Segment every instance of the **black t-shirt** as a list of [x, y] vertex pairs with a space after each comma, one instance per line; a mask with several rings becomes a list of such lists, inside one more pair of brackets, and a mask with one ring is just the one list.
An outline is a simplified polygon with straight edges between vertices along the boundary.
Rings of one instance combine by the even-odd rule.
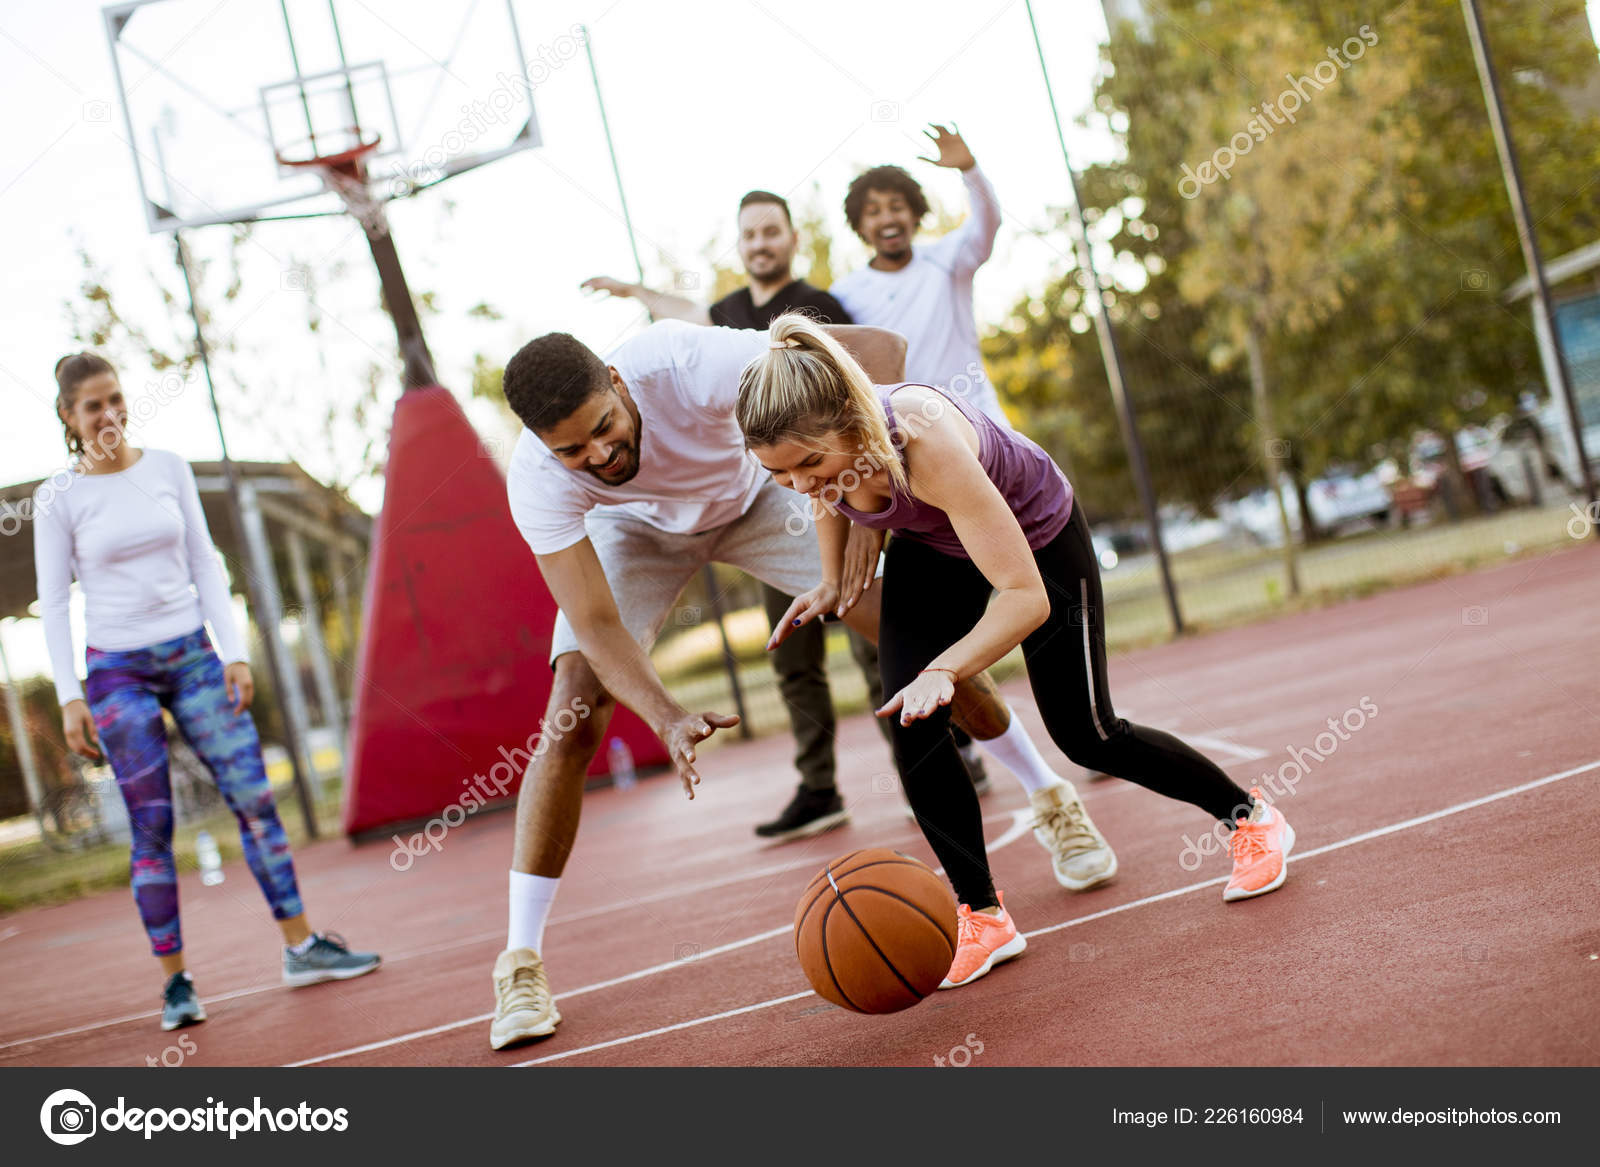
[[851, 319], [836, 299], [826, 292], [816, 288], [802, 280], [795, 280], [779, 291], [777, 295], [759, 308], [755, 305], [748, 285], [712, 304], [708, 310], [712, 325], [746, 329], [767, 329], [773, 319], [787, 311], [800, 309], [824, 324], [852, 324]]

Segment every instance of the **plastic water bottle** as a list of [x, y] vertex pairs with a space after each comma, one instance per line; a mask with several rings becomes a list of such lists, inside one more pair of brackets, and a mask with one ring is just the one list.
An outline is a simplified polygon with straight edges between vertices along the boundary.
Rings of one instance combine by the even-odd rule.
[[196, 837], [195, 843], [196, 855], [201, 871], [201, 878], [203, 885], [211, 886], [223, 883], [225, 878], [221, 863], [220, 853], [212, 834], [203, 829]]
[[618, 789], [625, 790], [633, 788], [636, 783], [636, 772], [633, 755], [626, 742], [619, 737], [613, 737], [609, 740], [607, 748], [608, 768], [614, 784]]

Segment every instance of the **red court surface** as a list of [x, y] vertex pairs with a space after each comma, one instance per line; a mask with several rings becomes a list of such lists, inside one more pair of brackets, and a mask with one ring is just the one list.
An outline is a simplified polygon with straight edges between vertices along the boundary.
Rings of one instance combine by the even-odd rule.
[[[187, 953], [211, 1020], [173, 1035], [156, 1025], [160, 981], [126, 890], [0, 919], [0, 1065], [169, 1064], [460, 1065], [933, 1065], [937, 1057], [980, 1065], [1600, 1064], [1600, 625], [1600, 547], [1589, 545], [1356, 602], [1116, 657], [1110, 671], [1119, 714], [1185, 735], [1246, 786], [1281, 766], [1367, 697], [1378, 711], [1277, 799], [1299, 835], [1286, 886], [1260, 900], [1223, 904], [1227, 860], [1218, 853], [1186, 871], [1179, 857], [1210, 825], [1201, 812], [1115, 780], [1079, 784], [1091, 813], [1119, 853], [1120, 874], [1110, 885], [1077, 896], [1060, 889], [1022, 821], [1023, 793], [1002, 771], [985, 803], [996, 881], [1031, 944], [1026, 954], [973, 985], [888, 1017], [857, 1017], [811, 995], [792, 952], [791, 917], [797, 894], [826, 859], [857, 848], [888, 844], [933, 861], [887, 784], [888, 751], [865, 716], [841, 725], [840, 772], [852, 825], [810, 841], [764, 847], [749, 829], [784, 803], [793, 783], [786, 735], [704, 751], [701, 796], [689, 803], [669, 776], [591, 795], [545, 945], [564, 1022], [552, 1039], [495, 1054], [487, 1046], [491, 964], [503, 943], [512, 815], [470, 819], [402, 873], [390, 866], [391, 844], [328, 841], [300, 851], [301, 879], [313, 923], [385, 952], [386, 967], [365, 979], [292, 991], [279, 987], [277, 936], [245, 867], [235, 862], [218, 888], [185, 872], [181, 890]], [[1025, 680], [1006, 691], [1041, 744], [1046, 742]]]

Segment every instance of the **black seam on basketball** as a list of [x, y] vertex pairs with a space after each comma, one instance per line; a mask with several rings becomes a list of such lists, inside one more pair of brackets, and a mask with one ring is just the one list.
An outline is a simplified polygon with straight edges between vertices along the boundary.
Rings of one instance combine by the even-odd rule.
[[836, 990], [849, 1008], [857, 1012], [866, 1012], [857, 1006], [843, 989], [831, 965], [831, 958], [828, 951], [827, 932], [828, 916], [831, 912], [834, 903], [842, 902], [838, 896], [828, 907], [820, 924], [821, 932], [820, 936], [821, 948], [825, 966]]
[[[903, 865], [926, 866], [915, 859], [903, 858], [892, 860], [875, 860], [844, 872], [833, 871], [831, 866], [824, 869], [811, 883], [816, 883], [820, 878], [826, 885], [828, 874], [833, 874], [835, 879], [878, 865]], [[818, 894], [806, 908], [795, 925], [797, 940], [799, 932], [811, 910], [825, 894], [820, 888]], [[860, 853], [859, 851], [851, 853], [844, 858]], [[807, 891], [811, 885], [807, 884]]]
[[[862, 891], [869, 890], [877, 892], [900, 902], [928, 920], [934, 926], [941, 936], [949, 942], [948, 936], [938, 920], [925, 911], [921, 906], [892, 891], [872, 885], [858, 885], [850, 887], [849, 891]], [[956, 947], [952, 944], [951, 951], [952, 960], [955, 954]]]
[[844, 909], [863, 936], [887, 967], [913, 997], [920, 1001], [922, 996], [901, 973], [878, 945], [870, 933], [856, 916], [848, 904], [842, 891], [836, 898], [837, 903]]

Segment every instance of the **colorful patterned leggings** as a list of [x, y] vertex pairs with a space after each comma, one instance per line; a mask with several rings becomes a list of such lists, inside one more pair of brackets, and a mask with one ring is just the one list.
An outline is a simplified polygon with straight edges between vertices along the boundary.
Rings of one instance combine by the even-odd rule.
[[291, 918], [303, 912], [288, 843], [263, 766], [258, 734], [248, 711], [235, 715], [226, 695], [223, 667], [203, 629], [141, 649], [115, 652], [88, 647], [86, 695], [104, 751], [111, 764], [128, 811], [132, 837], [131, 884], [136, 903], [156, 956], [182, 951], [172, 839], [174, 825], [167, 736], [160, 710], [168, 708], [186, 741], [210, 771], [227, 804], [238, 819], [245, 858], [277, 919]]

